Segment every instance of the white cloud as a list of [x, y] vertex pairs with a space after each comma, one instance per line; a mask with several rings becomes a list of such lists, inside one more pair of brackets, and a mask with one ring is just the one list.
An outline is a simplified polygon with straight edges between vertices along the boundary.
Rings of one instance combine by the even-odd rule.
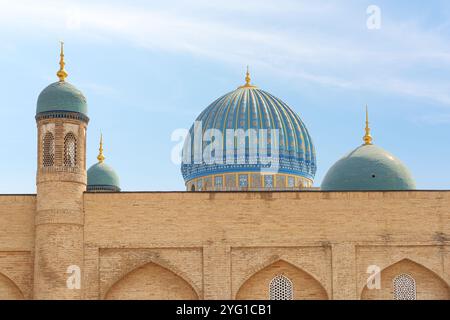
[[0, 1], [0, 26], [7, 26], [19, 32], [36, 33], [49, 32], [60, 38], [68, 34], [78, 34], [86, 38], [127, 42], [150, 49], [187, 53], [238, 65], [248, 64], [304, 81], [351, 90], [365, 90], [387, 92], [428, 99], [450, 106], [450, 81], [433, 77], [433, 71], [425, 76], [412, 77], [407, 73], [415, 67], [450, 69], [450, 47], [446, 38], [437, 32], [427, 31], [409, 22], [383, 20], [382, 30], [378, 31], [365, 30], [365, 11], [349, 2], [338, 6], [328, 1], [240, 1], [235, 0], [207, 1], [174, 1], [169, 4], [162, 2], [151, 7], [147, 6], [133, 7], [110, 2], [36, 1]]
[[414, 118], [413, 121], [418, 124], [425, 125], [430, 125], [434, 126], [439, 125], [446, 125], [450, 124], [450, 114], [429, 114], [420, 117]]

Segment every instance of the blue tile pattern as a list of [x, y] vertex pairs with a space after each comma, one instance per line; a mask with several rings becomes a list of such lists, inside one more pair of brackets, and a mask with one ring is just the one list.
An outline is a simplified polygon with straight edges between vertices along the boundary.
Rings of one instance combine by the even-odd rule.
[[[225, 160], [226, 153], [224, 148], [227, 146], [226, 135], [226, 129], [241, 129], [245, 131], [249, 129], [267, 129], [270, 133], [271, 129], [279, 129], [279, 173], [291, 174], [301, 176], [313, 180], [316, 172], [316, 156], [313, 143], [306, 127], [298, 115], [287, 105], [279, 99], [267, 92], [255, 87], [239, 88], [217, 99], [200, 114], [196, 120], [202, 123], [202, 135], [209, 129], [219, 129], [223, 135], [222, 145], [224, 149], [222, 155]], [[187, 139], [183, 149], [184, 158], [181, 168], [183, 178], [187, 181], [200, 177], [215, 174], [245, 172], [259, 172], [269, 166], [261, 161], [261, 156], [256, 145], [245, 147], [245, 159], [237, 160], [238, 149], [234, 145], [234, 163], [206, 163], [202, 161], [198, 163], [194, 162], [196, 150], [194, 148], [194, 124], [189, 131], [191, 139]], [[203, 143], [202, 154], [209, 143]], [[270, 152], [270, 141], [267, 146]], [[256, 160], [251, 156], [256, 154]]]

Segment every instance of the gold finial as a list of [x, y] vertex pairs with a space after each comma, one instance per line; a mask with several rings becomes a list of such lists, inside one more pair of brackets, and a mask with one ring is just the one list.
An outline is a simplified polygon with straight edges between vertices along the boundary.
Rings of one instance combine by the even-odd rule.
[[251, 79], [250, 76], [249, 70], [249, 66], [247, 64], [246, 78], [245, 76], [246, 86], [249, 86], [250, 84]]
[[68, 75], [66, 71], [65, 72], [64, 51], [64, 42], [61, 41], [60, 44], [61, 45], [60, 50], [60, 63], [59, 61], [60, 68], [57, 73], [60, 83], [61, 82], [65, 81], [65, 79]]
[[369, 120], [368, 112], [368, 108], [366, 104], [366, 121], [365, 134], [363, 138], [364, 144], [367, 145], [371, 145], [372, 143], [372, 137], [370, 133]]
[[102, 133], [101, 136], [100, 141], [99, 154], [97, 158], [99, 162], [99, 163], [103, 163], [105, 159], [104, 155], [103, 154], [103, 142]]
[[249, 69], [248, 65], [247, 68], [245, 80], [246, 81], [245, 85], [238, 87], [241, 88], [256, 88], [256, 86], [255, 86], [250, 83], [251, 81], [249, 70]]

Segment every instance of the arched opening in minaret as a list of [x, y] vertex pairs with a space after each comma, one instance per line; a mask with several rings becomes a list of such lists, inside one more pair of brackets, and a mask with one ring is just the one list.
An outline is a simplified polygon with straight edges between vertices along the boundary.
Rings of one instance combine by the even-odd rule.
[[69, 133], [65, 136], [64, 141], [64, 165], [67, 167], [75, 167], [77, 164], [77, 140], [74, 134], [73, 133]]
[[55, 151], [55, 146], [54, 137], [52, 133], [51, 132], [47, 132], [44, 136], [43, 141], [43, 160], [42, 158], [43, 163], [42, 163], [44, 167], [50, 167], [54, 165]]

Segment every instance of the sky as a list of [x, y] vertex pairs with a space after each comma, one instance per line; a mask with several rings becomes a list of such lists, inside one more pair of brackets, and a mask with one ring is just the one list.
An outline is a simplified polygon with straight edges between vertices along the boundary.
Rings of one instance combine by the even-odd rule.
[[249, 64], [253, 83], [281, 99], [299, 114], [309, 131], [315, 144], [318, 168], [314, 185], [319, 186], [328, 169], [346, 153], [363, 143], [365, 104], [369, 105], [373, 141], [399, 158], [411, 170], [419, 189], [450, 189], [450, 2], [409, 0], [383, 1], [229, 0], [102, 1], [0, 0], [0, 138], [0, 193], [35, 193], [36, 137], [35, 109], [38, 95], [49, 84], [57, 80], [59, 41], [64, 40], [68, 80], [83, 92], [88, 101], [90, 122], [88, 128], [87, 166], [96, 163], [99, 137], [103, 132], [106, 161], [120, 174], [122, 191], [152, 191], [185, 190], [179, 164], [172, 162], [172, 150], [181, 142], [171, 139], [176, 129], [188, 129], [201, 111], [217, 98], [244, 83], [245, 69]]

